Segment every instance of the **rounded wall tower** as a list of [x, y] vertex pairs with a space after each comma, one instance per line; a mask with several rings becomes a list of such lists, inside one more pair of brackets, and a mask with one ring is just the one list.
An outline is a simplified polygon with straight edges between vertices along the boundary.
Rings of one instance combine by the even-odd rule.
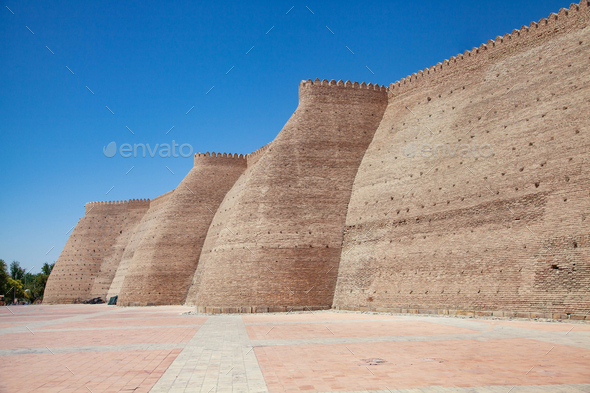
[[301, 83], [299, 89], [300, 102], [297, 110], [267, 150], [256, 159], [228, 194], [219, 209], [209, 231], [187, 302], [198, 306], [200, 310], [217, 311], [288, 310], [292, 307], [317, 309], [331, 307], [338, 265], [346, 207], [350, 196], [351, 188], [360, 161], [378, 126], [387, 104], [385, 87], [347, 82], [308, 80]]
[[71, 303], [77, 300], [86, 300], [93, 297], [105, 297], [121, 258], [123, 248], [129, 233], [139, 222], [149, 207], [149, 200], [131, 201], [94, 202], [85, 204], [85, 215], [78, 221], [60, 255], [48, 279], [43, 301], [48, 304], [59, 303]]
[[194, 157], [195, 165], [166, 201], [135, 249], [119, 293], [118, 305], [149, 305], [180, 304], [184, 302], [196, 268], [203, 243], [214, 214], [227, 192], [246, 168], [247, 162], [245, 156], [222, 153], [197, 153]]

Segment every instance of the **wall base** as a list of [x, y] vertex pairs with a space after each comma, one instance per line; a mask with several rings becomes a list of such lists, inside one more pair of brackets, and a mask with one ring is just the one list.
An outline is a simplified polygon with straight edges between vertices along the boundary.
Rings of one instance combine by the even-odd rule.
[[322, 310], [327, 310], [331, 309], [331, 306], [251, 306], [229, 307], [217, 307], [199, 306], [195, 306], [197, 313], [217, 314], [236, 313], [244, 313], [242, 314], [256, 313], [291, 312], [311, 311]]
[[590, 314], [578, 314], [558, 312], [533, 312], [490, 310], [461, 310], [439, 309], [414, 309], [392, 308], [380, 307], [358, 306], [336, 306], [332, 308], [336, 310], [355, 311], [364, 311], [382, 313], [415, 314], [429, 314], [476, 317], [490, 317], [513, 318], [540, 319], [569, 320], [586, 321], [590, 321]]

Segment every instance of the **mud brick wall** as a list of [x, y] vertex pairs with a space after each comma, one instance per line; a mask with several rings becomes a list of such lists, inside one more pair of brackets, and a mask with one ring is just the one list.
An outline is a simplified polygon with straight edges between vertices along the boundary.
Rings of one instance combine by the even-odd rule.
[[124, 251], [138, 225], [145, 215], [149, 208], [150, 204], [149, 200], [140, 201], [132, 200], [127, 203], [127, 221], [126, 229], [121, 229], [117, 238], [112, 246], [112, 251], [109, 255], [104, 257], [91, 289], [89, 296], [91, 298], [101, 297], [103, 299], [107, 300], [107, 294], [110, 288], [123, 256]]
[[[588, 165], [590, 146], [589, 112], [590, 102], [590, 34], [588, 6], [586, 1], [548, 17], [424, 70], [390, 86], [388, 107], [357, 174], [347, 215], [343, 247], [334, 304], [336, 308], [395, 310], [465, 310], [488, 311], [501, 310], [575, 313], [590, 309], [590, 171]], [[458, 147], [457, 154], [443, 156], [439, 146]], [[459, 154], [466, 144], [471, 145], [469, 154]], [[481, 150], [472, 146], [489, 145]]]
[[196, 153], [194, 159], [194, 166], [171, 195], [135, 250], [119, 294], [118, 305], [179, 304], [184, 302], [194, 275], [203, 243], [214, 214], [225, 195], [246, 168], [248, 160], [244, 156], [222, 154]]
[[342, 227], [354, 177], [363, 155], [379, 123], [387, 104], [387, 96], [384, 87], [349, 82], [323, 81], [303, 81], [299, 88], [299, 106], [272, 144], [226, 196], [210, 228], [194, 282], [186, 302], [201, 307], [231, 308], [248, 307], [268, 307], [279, 310], [292, 306], [331, 307], [342, 240]]
[[72, 233], [48, 281], [45, 302], [66, 303], [95, 296], [119, 296], [119, 305], [190, 304], [209, 312], [255, 312], [333, 308], [409, 312], [461, 313], [472, 315], [583, 317], [590, 308], [590, 174], [587, 157], [590, 150], [590, 8], [587, 0], [549, 16], [414, 74], [387, 87], [320, 79], [303, 81], [299, 87], [299, 106], [275, 140], [249, 155], [196, 154], [194, 167], [176, 189], [151, 201], [88, 203], [85, 214]]
[[62, 251], [48, 280], [44, 296], [44, 303], [72, 303], [77, 299], [84, 300], [98, 296], [105, 296], [109, 288], [121, 258], [122, 245], [128, 237], [128, 235], [139, 222], [149, 207], [149, 200], [131, 200], [127, 201], [99, 202], [87, 203], [85, 207], [85, 216], [79, 220]]
[[149, 209], [142, 218], [139, 224], [135, 227], [130, 235], [130, 240], [126, 245], [115, 275], [113, 279], [105, 300], [115, 296], [119, 295], [127, 272], [136, 249], [145, 236], [148, 231], [157, 220], [158, 215], [161, 213], [168, 199], [174, 190], [168, 192], [155, 198], [150, 201]]

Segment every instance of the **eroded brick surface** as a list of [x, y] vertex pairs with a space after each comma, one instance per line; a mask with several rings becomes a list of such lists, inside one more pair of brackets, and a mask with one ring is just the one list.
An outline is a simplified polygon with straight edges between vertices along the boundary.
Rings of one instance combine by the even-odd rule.
[[[590, 267], [589, 172], [586, 164], [590, 129], [587, 113], [590, 102], [590, 74], [587, 67], [590, 56], [590, 31], [586, 1], [577, 6], [522, 29], [408, 78], [390, 87], [388, 108], [358, 171], [349, 205], [334, 306], [355, 309], [367, 307], [402, 311], [406, 309], [485, 311], [562, 312], [582, 315], [590, 308]], [[459, 154], [464, 145], [471, 146], [469, 155]], [[458, 150], [454, 157], [442, 151], [449, 148]]]

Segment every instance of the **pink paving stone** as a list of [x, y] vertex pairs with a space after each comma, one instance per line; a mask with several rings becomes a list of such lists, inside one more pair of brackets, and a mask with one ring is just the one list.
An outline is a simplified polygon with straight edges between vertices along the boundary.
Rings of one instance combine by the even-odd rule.
[[148, 392], [180, 352], [181, 349], [166, 350], [120, 351], [96, 352], [17, 355], [2, 356], [3, 363], [0, 369], [0, 392], [65, 392], [69, 391], [88, 392], [87, 387], [94, 393], [127, 390], [137, 392]]
[[[494, 339], [489, 341], [459, 340], [420, 342], [394, 342], [345, 344], [290, 345], [256, 347], [255, 352], [270, 392], [276, 392], [304, 390], [309, 392], [424, 388], [429, 386], [462, 387], [509, 385], [577, 384], [590, 383], [590, 350], [527, 339]], [[384, 359], [385, 363], [378, 365], [368, 365], [366, 359]]]
[[176, 317], [145, 319], [136, 318], [88, 320], [52, 325], [41, 328], [40, 330], [49, 329], [64, 329], [79, 328], [124, 327], [139, 326], [137, 327], [154, 326], [159, 326], [164, 325], [168, 326], [175, 325], [202, 325], [208, 319], [205, 317], [201, 317], [185, 316], [183, 317]]
[[56, 320], [69, 317], [72, 315], [42, 315], [38, 316], [30, 315], [16, 315], [14, 316], [6, 316], [0, 317], [0, 323], [11, 322], [23, 322], [27, 323], [39, 321], [47, 321]]
[[251, 340], [258, 340], [291, 339], [359, 337], [393, 336], [424, 335], [465, 334], [474, 334], [479, 332], [474, 330], [428, 322], [422, 321], [415, 321], [394, 320], [390, 321], [356, 322], [325, 323], [307, 324], [303, 323], [299, 324], [269, 325], [247, 325], [246, 328]]
[[146, 313], [135, 313], [127, 312], [129, 313], [121, 312], [116, 314], [100, 315], [87, 318], [90, 319], [109, 319], [142, 318], [158, 318], [174, 316], [179, 316], [179, 313], [172, 312], [170, 313], [161, 313], [163, 312], [158, 313], [154, 312]]
[[21, 323], [16, 322], [14, 323], [0, 323], [0, 329], [8, 328], [9, 327], [25, 325], [27, 323], [25, 322], [19, 322]]
[[552, 332], [583, 331], [590, 331], [590, 325], [584, 324], [578, 324], [558, 322], [547, 322], [525, 321], [515, 321], [493, 320], [481, 320], [478, 322], [483, 322], [493, 326], [507, 326], [530, 329]]
[[0, 345], [0, 349], [18, 348], [59, 347], [113, 345], [144, 344], [153, 343], [177, 343], [188, 342], [196, 332], [199, 326], [192, 326], [190, 327], [137, 329], [81, 330], [83, 331], [53, 332], [49, 332], [33, 329], [31, 333], [27, 332], [19, 333], [9, 333], [1, 336]]
[[56, 314], [71, 315], [89, 314], [116, 308], [115, 307], [102, 304], [96, 305], [89, 305], [79, 304], [77, 305], [64, 305], [60, 306], [42, 305], [36, 305], [0, 307], [0, 316], [7, 315], [43, 315], [47, 314], [56, 315]]
[[360, 320], [371, 319], [375, 320], [382, 319], [386, 320], [393, 319], [399, 319], [399, 317], [386, 315], [368, 314], [338, 313], [317, 312], [313, 313], [306, 313], [300, 314], [296, 313], [276, 314], [266, 314], [244, 315], [243, 320], [245, 324], [252, 323], [283, 322], [293, 322], [316, 321], [330, 321], [353, 320]]
[[[36, 322], [56, 322], [49, 329], [57, 327], [68, 328], [111, 326], [116, 327], [138, 325], [136, 329], [69, 330], [65, 332], [50, 332], [33, 328], [33, 333], [8, 333], [0, 336], [0, 349], [27, 348], [53, 348], [55, 354], [51, 354], [48, 349], [46, 354], [4, 355], [1, 360], [9, 363], [0, 368], [0, 392], [38, 391], [43, 392], [72, 392], [87, 391], [86, 385], [95, 393], [125, 391], [148, 392], [182, 349], [122, 351], [70, 352], [63, 353], [54, 350], [60, 347], [166, 343], [180, 343], [189, 341], [198, 329], [198, 322], [203, 323], [207, 318], [180, 317], [180, 313], [188, 311], [186, 307], [164, 307], [151, 311], [144, 309], [124, 309], [103, 305], [66, 305], [62, 306], [24, 306], [10, 308], [14, 313], [4, 313], [0, 315], [0, 322], [6, 325], [14, 323], [22, 326]], [[60, 319], [79, 316], [86, 317], [86, 321], [76, 321], [68, 323], [60, 323]], [[159, 326], [175, 324], [188, 326], [177, 328], [142, 328], [146, 326]], [[108, 314], [93, 316], [106, 319], [87, 320], [95, 314], [104, 312]], [[125, 315], [124, 319], [107, 319], [114, 315]], [[73, 375], [66, 367], [72, 369]]]
[[[270, 392], [302, 392], [363, 390], [374, 389], [419, 388], [431, 386], [469, 386], [589, 383], [589, 351], [578, 347], [559, 345], [527, 339], [497, 339], [484, 341], [469, 339], [469, 334], [479, 332], [435, 322], [410, 320], [397, 316], [338, 313], [243, 315], [244, 322], [267, 324], [245, 326], [252, 339], [288, 339], [467, 334], [462, 341], [452, 336], [448, 340], [349, 344], [281, 345], [254, 348]], [[0, 336], [0, 348], [57, 348], [61, 346], [87, 346], [187, 342], [198, 329], [208, 317], [180, 315], [188, 308], [173, 306], [146, 308], [124, 308], [101, 305], [68, 305], [33, 308], [19, 307], [16, 319], [12, 315], [0, 314], [0, 324], [27, 324], [38, 321], [55, 323], [28, 333], [8, 333]], [[0, 367], [0, 391], [81, 392], [88, 386], [93, 393], [127, 391], [148, 392], [180, 351], [181, 350], [108, 351], [2, 356], [10, 367]], [[508, 326], [565, 334], [572, 326], [581, 332], [590, 330], [588, 325], [515, 321], [496, 321], [472, 319], [469, 323], [482, 322], [492, 330]], [[362, 359], [381, 358], [387, 362], [377, 366], [368, 366]], [[58, 319], [85, 315], [85, 320], [66, 323]], [[55, 331], [51, 332], [43, 329], [84, 329], [92, 327], [108, 329]], [[188, 324], [180, 328], [162, 328], [157, 326], [181, 325], [180, 320]], [[213, 376], [219, 373], [219, 368], [208, 366]], [[293, 324], [272, 325], [273, 322], [293, 322]], [[61, 366], [71, 367], [72, 374]], [[132, 329], [119, 329], [123, 327], [137, 326]]]

